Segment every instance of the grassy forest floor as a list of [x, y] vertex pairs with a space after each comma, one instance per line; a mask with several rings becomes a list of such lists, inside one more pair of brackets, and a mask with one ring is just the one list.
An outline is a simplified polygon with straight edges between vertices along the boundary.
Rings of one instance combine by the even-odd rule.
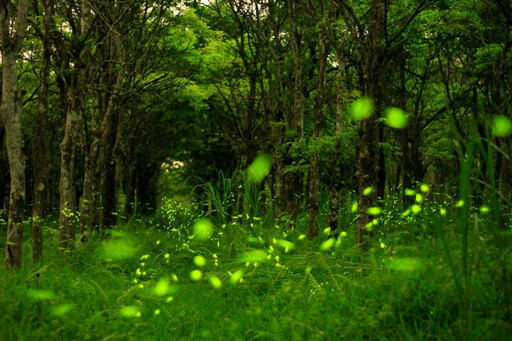
[[[374, 247], [362, 254], [354, 244], [354, 218], [349, 209], [340, 218], [344, 227], [337, 241], [322, 236], [312, 241], [305, 239], [307, 215], [301, 216], [295, 229], [277, 225], [270, 218], [241, 215], [233, 217], [226, 224], [215, 223], [212, 236], [209, 220], [200, 220], [205, 213], [193, 208], [170, 202], [166, 210], [148, 218], [134, 219], [119, 225], [108, 239], [94, 238], [65, 255], [57, 250], [58, 231], [56, 222], [48, 220], [45, 226], [44, 265], [30, 266], [30, 234], [27, 224], [24, 267], [18, 274], [8, 274], [0, 269], [0, 340], [168, 340], [172, 339], [241, 340], [365, 340], [382, 339], [509, 340], [512, 334], [510, 283], [503, 283], [503, 266], [510, 265], [510, 253], [501, 258], [491, 233], [486, 232], [486, 218], [482, 215], [475, 223], [475, 238], [470, 238], [469, 258], [471, 266], [465, 278], [462, 263], [461, 236], [458, 232], [455, 206], [445, 215], [440, 215], [435, 205], [425, 205], [420, 213], [401, 218], [398, 210], [388, 207], [374, 238]], [[470, 280], [466, 290], [464, 278]]]

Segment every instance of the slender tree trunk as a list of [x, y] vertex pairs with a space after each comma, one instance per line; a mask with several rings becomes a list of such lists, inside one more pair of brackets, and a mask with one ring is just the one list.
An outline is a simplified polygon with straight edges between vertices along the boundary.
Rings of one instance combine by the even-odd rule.
[[25, 194], [25, 170], [26, 164], [23, 149], [24, 144], [23, 140], [21, 123], [22, 95], [18, 89], [17, 68], [17, 63], [25, 38], [27, 22], [28, 0], [19, 0], [17, 7], [17, 15], [13, 30], [12, 23], [15, 19], [11, 17], [12, 8], [8, 8], [9, 2], [1, 2], [0, 7], [0, 27], [2, 43], [2, 88], [0, 114], [5, 130], [5, 142], [9, 161], [10, 181], [9, 215], [8, 219], [5, 262], [8, 267], [18, 268], [22, 267], [23, 214]]
[[41, 70], [41, 82], [38, 99], [37, 125], [33, 151], [34, 185], [34, 199], [32, 213], [32, 230], [33, 260], [36, 261], [42, 257], [42, 218], [44, 217], [47, 204], [48, 180], [50, 173], [50, 149], [48, 133], [48, 107], [49, 83], [51, 55], [49, 37], [51, 16], [52, 16], [51, 0], [44, 0], [44, 9], [42, 37], [43, 51], [43, 56]]
[[123, 211], [123, 216], [127, 218], [127, 219], [133, 215], [134, 211], [135, 196], [134, 183], [134, 174], [133, 167], [131, 164], [131, 160], [126, 160], [123, 171], [123, 187], [125, 195], [125, 205]]
[[[287, 132], [285, 142], [291, 142], [295, 141], [303, 136], [304, 118], [302, 76], [303, 78], [302, 41], [302, 33], [297, 21], [299, 14], [299, 2], [292, 2], [291, 7], [292, 7], [290, 16], [292, 33], [291, 38], [291, 46], [293, 57], [293, 82], [292, 96], [293, 100], [292, 105], [285, 118]], [[299, 202], [299, 195], [301, 192], [302, 182], [301, 175], [294, 172], [291, 172], [284, 177], [284, 192], [286, 204], [285, 212], [292, 216], [294, 221], [297, 214]], [[287, 151], [284, 157], [284, 165], [291, 165], [293, 161], [289, 151], [291, 145], [286, 143]]]
[[[367, 209], [375, 205], [376, 191], [378, 186], [379, 160], [380, 153], [379, 148], [379, 132], [378, 119], [380, 115], [382, 103], [382, 73], [384, 69], [384, 52], [382, 46], [386, 22], [386, 0], [372, 0], [370, 14], [371, 20], [369, 29], [369, 33], [365, 48], [364, 94], [374, 101], [374, 107], [373, 114], [367, 119], [362, 122], [358, 150], [358, 164], [356, 174], [359, 193], [358, 207], [359, 213], [359, 217], [357, 222], [356, 241], [363, 249], [369, 248], [370, 242], [366, 239], [372, 237], [373, 224], [372, 226], [373, 217], [367, 214]], [[372, 193], [365, 195], [364, 189], [372, 187]]]
[[123, 64], [117, 71], [117, 75], [114, 87], [114, 94], [111, 95], [109, 101], [101, 126], [102, 135], [101, 139], [102, 149], [102, 173], [101, 177], [103, 213], [102, 220], [102, 229], [112, 229], [117, 223], [117, 208], [116, 185], [116, 164], [114, 154], [116, 139], [120, 116], [119, 110], [116, 105], [116, 101], [122, 84], [124, 69]]
[[[320, 176], [320, 158], [319, 151], [315, 149], [311, 150], [310, 162], [309, 185], [308, 199], [310, 208], [309, 217], [309, 222], [308, 237], [311, 239], [317, 235], [319, 228], [318, 224], [319, 208]], [[319, 41], [318, 76], [317, 90], [314, 102], [314, 128], [312, 140], [318, 140], [321, 136], [324, 119], [323, 109], [324, 101], [325, 77], [327, 58], [327, 53], [323, 35], [319, 34]]]
[[[345, 107], [345, 96], [344, 94], [345, 90], [344, 83], [345, 79], [344, 75], [345, 69], [345, 65], [342, 52], [338, 50], [338, 60], [339, 66], [338, 73], [339, 83], [336, 92], [336, 101], [335, 134], [336, 140], [335, 144], [334, 157], [332, 161], [331, 174], [339, 174], [340, 170], [338, 166], [341, 151], [340, 140], [343, 130], [343, 114]], [[333, 181], [329, 187], [329, 201], [330, 205], [329, 210], [329, 225], [331, 234], [335, 234], [338, 228], [339, 213], [340, 189], [338, 185], [338, 181]]]
[[[377, 193], [377, 197], [381, 199], [384, 198], [385, 194], [386, 184], [386, 168], [385, 157], [383, 149], [379, 146], [379, 161], [378, 172]], [[384, 139], [384, 126], [380, 124], [379, 129], [379, 139]]]
[[[73, 248], [76, 237], [76, 231], [75, 227], [76, 221], [76, 211], [77, 207], [75, 171], [76, 147], [75, 145], [78, 140], [80, 132], [80, 116], [77, 107], [78, 94], [75, 92], [76, 84], [68, 84], [66, 94], [68, 105], [68, 111], [65, 119], [63, 140], [60, 146], [61, 162], [60, 185], [59, 184], [60, 194], [59, 238], [60, 247], [64, 249]], [[74, 78], [72, 82], [76, 82], [76, 74], [70, 78]]]
[[17, 89], [17, 73], [16, 66], [17, 58], [13, 55], [3, 55], [2, 80], [2, 98], [1, 109], [5, 130], [5, 141], [9, 161], [10, 179], [9, 215], [8, 220], [6, 256], [6, 265], [13, 267], [20, 268], [22, 264], [23, 217], [25, 190], [25, 157], [23, 151], [23, 142], [21, 122], [21, 95]]
[[99, 190], [94, 185], [95, 172], [98, 154], [98, 139], [96, 135], [96, 129], [97, 131], [94, 118], [91, 130], [92, 131], [90, 144], [88, 148], [84, 166], [84, 173], [83, 192], [82, 196], [80, 222], [81, 241], [86, 242], [90, 233], [94, 232], [93, 215], [93, 203], [94, 199], [97, 195], [95, 191]]
[[[2, 117], [0, 116], [0, 173], [0, 219], [8, 220], [9, 190], [10, 177], [9, 174], [9, 166], [8, 159], [5, 148], [5, 142], [4, 144], [5, 137]], [[1, 84], [0, 86], [0, 92], [1, 90]]]

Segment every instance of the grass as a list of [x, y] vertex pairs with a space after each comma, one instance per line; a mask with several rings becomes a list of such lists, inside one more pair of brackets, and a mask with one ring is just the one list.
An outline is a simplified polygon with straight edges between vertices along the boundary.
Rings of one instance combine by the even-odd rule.
[[[325, 235], [311, 242], [301, 236], [307, 232], [301, 217], [296, 229], [285, 229], [276, 225], [272, 219], [241, 214], [233, 217], [222, 216], [226, 224], [216, 225], [212, 237], [203, 243], [192, 238], [194, 221], [204, 214], [196, 207], [183, 207], [170, 201], [152, 219], [135, 219], [118, 227], [109, 240], [94, 239], [66, 255], [58, 251], [55, 223], [47, 222], [45, 230], [45, 257], [43, 265], [30, 266], [30, 241], [26, 240], [24, 269], [17, 273], [6, 273], [0, 269], [0, 303], [3, 313], [0, 323], [0, 340], [82, 339], [87, 340], [165, 340], [173, 339], [240, 340], [338, 340], [436, 339], [507, 340], [512, 336], [511, 303], [504, 291], [511, 289], [502, 280], [502, 263], [510, 265], [510, 255], [497, 248], [491, 232], [486, 230], [492, 215], [476, 217], [479, 225], [478, 237], [467, 244], [473, 260], [471, 275], [465, 273], [457, 208], [452, 207], [446, 216], [440, 216], [436, 201], [422, 204], [422, 212], [401, 218], [402, 209], [394, 208], [390, 199], [384, 206], [373, 249], [362, 255], [354, 245], [353, 216], [348, 212], [342, 214], [347, 233], [326, 251], [320, 251]], [[471, 290], [462, 295], [454, 280], [462, 277], [470, 282]], [[205, 267], [198, 267], [193, 260], [197, 254], [207, 259]], [[192, 270], [201, 270], [202, 280], [194, 281], [189, 277]], [[213, 276], [221, 280], [222, 288], [215, 289], [208, 279]], [[242, 281], [231, 281], [238, 270], [243, 271]]]

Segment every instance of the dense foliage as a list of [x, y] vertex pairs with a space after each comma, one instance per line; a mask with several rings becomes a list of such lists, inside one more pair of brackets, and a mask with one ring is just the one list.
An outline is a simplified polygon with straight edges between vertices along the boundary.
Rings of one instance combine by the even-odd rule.
[[0, 339], [431, 339], [510, 339], [512, 335], [512, 104], [512, 4], [507, 0], [282, 0], [158, 0], [0, 0], [1, 74], [0, 153], [0, 243], [5, 246], [5, 269], [0, 269], [0, 306], [5, 308], [0, 327]]

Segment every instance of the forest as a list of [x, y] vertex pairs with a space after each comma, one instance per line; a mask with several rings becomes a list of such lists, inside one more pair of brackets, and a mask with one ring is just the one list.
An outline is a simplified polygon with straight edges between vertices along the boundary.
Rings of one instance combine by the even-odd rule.
[[0, 265], [0, 340], [512, 340], [512, 0], [0, 0], [0, 243], [4, 260]]

